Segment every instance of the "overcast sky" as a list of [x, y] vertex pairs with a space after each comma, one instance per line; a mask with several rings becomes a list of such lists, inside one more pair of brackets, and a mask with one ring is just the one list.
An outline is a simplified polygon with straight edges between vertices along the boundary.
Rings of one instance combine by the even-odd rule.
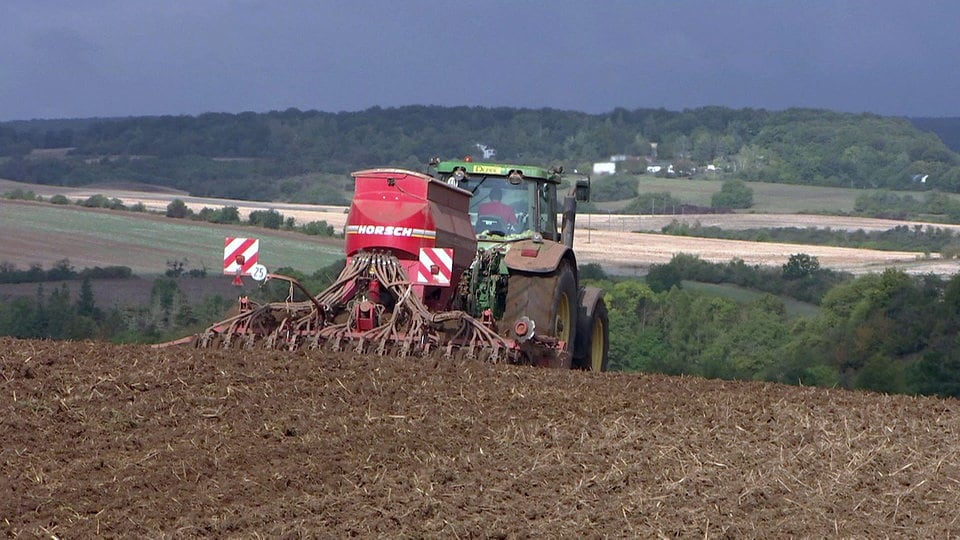
[[0, 120], [283, 110], [292, 107], [333, 112], [408, 105], [546, 107], [600, 114], [618, 107], [682, 109], [711, 105], [773, 109], [803, 107], [909, 116], [960, 116], [960, 0], [909, 0], [714, 0], [504, 0], [0, 0]]

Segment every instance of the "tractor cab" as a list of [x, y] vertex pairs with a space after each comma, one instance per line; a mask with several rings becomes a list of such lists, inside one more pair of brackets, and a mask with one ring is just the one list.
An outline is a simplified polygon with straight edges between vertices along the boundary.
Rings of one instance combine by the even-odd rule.
[[439, 180], [466, 190], [472, 194], [469, 207], [470, 219], [479, 240], [519, 240], [539, 234], [542, 238], [557, 241], [559, 237], [557, 222], [558, 209], [557, 198], [557, 188], [560, 182], [560, 172], [531, 166], [474, 162], [468, 157], [461, 161], [434, 161]]

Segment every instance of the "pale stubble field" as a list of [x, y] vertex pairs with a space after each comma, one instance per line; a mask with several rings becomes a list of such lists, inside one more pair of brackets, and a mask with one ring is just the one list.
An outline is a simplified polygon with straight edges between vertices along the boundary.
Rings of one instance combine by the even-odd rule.
[[[579, 263], [597, 263], [615, 274], [643, 274], [651, 264], [668, 262], [677, 253], [693, 254], [712, 262], [724, 262], [737, 258], [748, 264], [779, 266], [786, 262], [792, 254], [803, 253], [816, 256], [824, 267], [860, 274], [880, 271], [889, 267], [897, 267], [911, 273], [932, 273], [949, 276], [960, 269], [960, 262], [940, 258], [937, 254], [840, 248], [823, 246], [710, 239], [655, 234], [673, 220], [734, 230], [785, 227], [875, 231], [886, 230], [900, 225], [945, 227], [957, 231], [960, 227], [934, 224], [841, 216], [771, 213], [759, 214], [744, 213], [711, 215], [622, 215], [598, 214], [578, 216], [575, 249]], [[195, 211], [208, 207], [236, 206], [244, 217], [252, 210], [274, 209], [300, 224], [323, 220], [341, 231], [347, 218], [346, 208], [286, 203], [268, 203], [191, 197], [177, 192], [146, 192], [97, 188], [73, 189], [56, 186], [39, 186], [0, 181], [0, 193], [19, 188], [32, 190], [39, 195], [48, 197], [58, 193], [78, 201], [97, 194], [119, 199], [129, 206], [141, 202], [148, 210], [163, 212], [171, 200], [179, 198]], [[83, 242], [72, 242], [52, 234], [45, 243], [42, 238], [30, 240], [29, 246], [8, 236], [8, 240], [0, 245], [0, 261], [48, 264], [66, 257], [73, 261], [83, 260]], [[311, 243], [316, 240], [303, 236], [303, 243]], [[124, 264], [104, 261], [99, 264]]]

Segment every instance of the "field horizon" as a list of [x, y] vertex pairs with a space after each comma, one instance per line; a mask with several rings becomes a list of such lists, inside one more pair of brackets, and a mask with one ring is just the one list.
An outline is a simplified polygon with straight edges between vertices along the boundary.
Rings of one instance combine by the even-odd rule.
[[[270, 269], [289, 266], [309, 274], [343, 257], [343, 241], [335, 238], [319, 238], [298, 233], [243, 226], [227, 226], [162, 216], [172, 199], [186, 200], [192, 210], [238, 206], [242, 217], [254, 210], [273, 209], [301, 224], [322, 220], [341, 232], [346, 222], [346, 207], [243, 201], [189, 197], [168, 190], [130, 191], [127, 184], [116, 186], [117, 192], [100, 189], [32, 185], [0, 180], [0, 191], [35, 188], [38, 195], [64, 194], [77, 202], [97, 194], [123, 201], [127, 205], [142, 203], [151, 212], [126, 212], [0, 199], [0, 226], [12, 240], [0, 245], [0, 261], [25, 267], [36, 262], [47, 267], [66, 257], [77, 267], [114, 265], [129, 266], [138, 274], [163, 274], [168, 261], [186, 259], [194, 267], [202, 267], [217, 273], [222, 267], [222, 239], [227, 236], [249, 236], [261, 238], [261, 260]], [[611, 273], [622, 275], [643, 275], [651, 264], [667, 263], [677, 253], [696, 255], [711, 262], [726, 262], [738, 258], [749, 264], [780, 267], [796, 252], [818, 257], [823, 267], [862, 274], [894, 267], [913, 273], [953, 274], [960, 269], [960, 263], [931, 254], [869, 250], [814, 245], [753, 242], [662, 235], [659, 230], [674, 221], [733, 229], [791, 227], [878, 231], [904, 225], [941, 227], [960, 234], [960, 226], [913, 221], [904, 221], [821, 214], [742, 212], [730, 214], [664, 215], [578, 214], [574, 248], [580, 263], [598, 263]], [[795, 200], [803, 201], [840, 199], [835, 188], [814, 188]], [[704, 192], [704, 181], [681, 179], [652, 179], [695, 188]], [[797, 192], [798, 187], [774, 184], [766, 185], [782, 194]]]

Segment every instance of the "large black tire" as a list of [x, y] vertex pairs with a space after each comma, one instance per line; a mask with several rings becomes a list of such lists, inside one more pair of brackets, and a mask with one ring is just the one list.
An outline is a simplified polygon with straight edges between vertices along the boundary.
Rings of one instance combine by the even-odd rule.
[[594, 287], [587, 287], [581, 292], [576, 345], [574, 349], [574, 364], [576, 368], [598, 372], [606, 371], [608, 366], [609, 338], [609, 321], [602, 290]]
[[[501, 335], [512, 336], [512, 330], [517, 320], [525, 316], [534, 321], [536, 334], [558, 338], [567, 342], [568, 350], [572, 351], [576, 340], [578, 301], [576, 279], [571, 264], [564, 259], [555, 271], [549, 274], [511, 273], [509, 277], [506, 304], [501, 326]], [[572, 354], [566, 354], [564, 358], [550, 363], [550, 367], [570, 368], [572, 364]]]

